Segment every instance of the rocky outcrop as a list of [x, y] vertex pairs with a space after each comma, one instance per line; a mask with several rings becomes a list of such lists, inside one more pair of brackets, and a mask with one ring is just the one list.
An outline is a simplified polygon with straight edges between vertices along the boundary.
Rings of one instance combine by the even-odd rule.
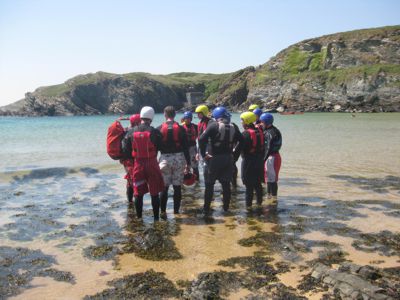
[[268, 109], [275, 109], [279, 107], [290, 110], [319, 111], [359, 111], [368, 112], [391, 111], [400, 111], [400, 26], [382, 28], [341, 33], [308, 40], [293, 45], [279, 53], [266, 64], [261, 66], [255, 71], [254, 80], [248, 83], [250, 87], [248, 96], [245, 105], [256, 102]]
[[394, 269], [381, 270], [368, 266], [361, 266], [350, 263], [344, 263], [337, 269], [333, 269], [323, 264], [319, 263], [314, 266], [311, 276], [313, 278], [318, 282], [327, 285], [333, 294], [337, 296], [340, 299], [376, 299], [389, 300], [398, 298], [398, 288], [399, 282], [397, 277], [396, 279], [397, 274], [393, 276], [390, 272]]
[[[44, 115], [81, 115], [114, 114], [131, 113], [139, 111], [142, 106], [147, 105], [153, 106], [156, 111], [161, 111], [167, 105], [173, 105], [180, 108], [186, 100], [185, 93], [187, 88], [185, 85], [172, 87], [150, 78], [142, 76], [132, 80], [124, 78], [123, 76], [112, 76], [104, 78], [90, 78], [94, 75], [89, 75], [90, 82], [78, 83], [73, 80], [69, 81], [62, 85], [49, 88], [40, 88], [32, 93], [27, 93], [23, 104], [19, 111], [17, 109], [16, 114], [39, 116]], [[65, 91], [57, 92], [53, 92], [54, 89], [64, 89]]]

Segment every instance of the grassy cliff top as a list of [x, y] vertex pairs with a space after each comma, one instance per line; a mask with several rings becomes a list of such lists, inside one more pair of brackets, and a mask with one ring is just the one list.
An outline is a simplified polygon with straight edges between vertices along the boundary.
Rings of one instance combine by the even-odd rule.
[[100, 71], [95, 73], [91, 73], [74, 77], [61, 84], [42, 87], [38, 88], [35, 92], [39, 93], [44, 96], [51, 97], [60, 96], [70, 91], [79, 85], [88, 85], [107, 80], [111, 80], [119, 78], [128, 81], [135, 81], [147, 79], [156, 81], [170, 87], [177, 86], [202, 84], [207, 85], [214, 81], [220, 81], [225, 79], [230, 74], [213, 74], [185, 72], [168, 74], [169, 75], [158, 75], [142, 72], [138, 72], [123, 74], [117, 74], [102, 72]]

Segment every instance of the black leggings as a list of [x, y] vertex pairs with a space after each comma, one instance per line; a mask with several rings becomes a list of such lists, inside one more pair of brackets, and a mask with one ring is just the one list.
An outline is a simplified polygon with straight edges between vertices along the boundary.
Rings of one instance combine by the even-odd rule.
[[[208, 213], [209, 212], [212, 199], [214, 192], [214, 183], [210, 183], [206, 182], [205, 187], [205, 197], [204, 208], [204, 212]], [[228, 211], [230, 202], [231, 194], [231, 188], [229, 180], [228, 182], [220, 182], [222, 186], [223, 194], [223, 207], [224, 211]]]
[[255, 189], [256, 194], [257, 204], [262, 204], [263, 198], [263, 189], [261, 183], [262, 182], [260, 182], [253, 184], [254, 183], [249, 184], [251, 183], [246, 184], [246, 206], [250, 207], [252, 204], [254, 191]]
[[[180, 185], [173, 185], [174, 192], [173, 196], [174, 206], [174, 213], [179, 213], [179, 211], [181, 203], [182, 194]], [[166, 211], [167, 204], [168, 198], [168, 192], [169, 186], [166, 186], [164, 190], [160, 193], [161, 203], [161, 212], [165, 213]]]
[[[154, 219], [156, 220], [160, 219], [159, 218], [160, 199], [158, 195], [154, 196], [151, 196], [151, 201], [153, 212]], [[135, 199], [135, 205], [136, 213], [138, 218], [142, 218], [143, 202], [143, 195], [139, 196], [136, 196]]]
[[278, 188], [278, 186], [277, 182], [268, 182], [267, 185], [267, 194], [269, 194], [273, 196], [277, 196]]

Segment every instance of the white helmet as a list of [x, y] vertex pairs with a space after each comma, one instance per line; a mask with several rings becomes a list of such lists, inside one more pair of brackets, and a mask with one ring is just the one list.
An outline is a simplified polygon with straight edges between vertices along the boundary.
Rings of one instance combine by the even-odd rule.
[[153, 118], [155, 113], [153, 108], [149, 106], [146, 106], [142, 108], [140, 114], [140, 118], [143, 119], [148, 119], [153, 120]]

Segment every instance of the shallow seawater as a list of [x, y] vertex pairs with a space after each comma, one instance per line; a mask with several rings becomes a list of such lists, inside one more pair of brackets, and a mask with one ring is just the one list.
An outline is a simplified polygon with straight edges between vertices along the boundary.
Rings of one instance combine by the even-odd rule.
[[[354, 118], [346, 114], [307, 114], [299, 116], [276, 116], [276, 123], [284, 135], [283, 158], [277, 207], [266, 197], [263, 204], [246, 211], [244, 201], [244, 189], [241, 184], [233, 191], [230, 213], [222, 211], [220, 185], [216, 184], [212, 215], [204, 218], [201, 211], [204, 188], [202, 184], [184, 188], [181, 214], [173, 215], [171, 194], [168, 203], [168, 219], [153, 224], [149, 197], [145, 198], [144, 217], [142, 221], [136, 220], [134, 208], [126, 202], [122, 165], [105, 157], [103, 143], [92, 144], [102, 139], [111, 117], [21, 119], [21, 125], [13, 118], [4, 118], [15, 127], [15, 135], [25, 136], [20, 126], [29, 124], [50, 134], [55, 144], [37, 145], [24, 149], [19, 141], [5, 142], [9, 157], [2, 161], [0, 179], [0, 298], [31, 299], [132, 298], [193, 298], [200, 297], [239, 299], [243, 298], [284, 297], [320, 299], [328, 291], [315, 289], [307, 292], [300, 284], [316, 263], [333, 266], [349, 261], [359, 265], [368, 265], [383, 269], [400, 267], [400, 163], [399, 114], [358, 115]], [[81, 128], [87, 128], [87, 140], [77, 146], [84, 135]], [[4, 133], [3, 128], [0, 135], [12, 137], [12, 132]], [[63, 153], [62, 142], [70, 153]], [[11, 160], [14, 146], [16, 161]], [[67, 134], [63, 127], [70, 128], [71, 133]], [[31, 156], [29, 163], [22, 158]], [[54, 157], [50, 155], [53, 145]], [[61, 132], [55, 135], [54, 128]], [[3, 149], [2, 158], [7, 154]]]

